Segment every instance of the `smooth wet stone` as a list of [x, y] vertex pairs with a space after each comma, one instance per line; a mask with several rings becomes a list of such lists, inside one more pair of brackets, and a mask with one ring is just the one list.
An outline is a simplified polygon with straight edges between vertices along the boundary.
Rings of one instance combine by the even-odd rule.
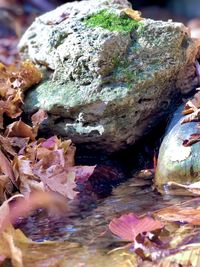
[[[81, 144], [90, 149], [98, 149], [108, 153], [114, 152], [133, 144], [142, 136], [148, 133], [173, 107], [173, 103], [181, 93], [189, 92], [196, 83], [194, 63], [197, 51], [196, 46], [191, 39], [187, 28], [180, 23], [157, 21], [146, 19], [137, 23], [131, 31], [129, 27], [132, 22], [121, 10], [131, 5], [125, 0], [99, 1], [91, 0], [78, 2], [68, 3], [56, 9], [37, 18], [24, 35], [20, 41], [19, 48], [22, 57], [31, 59], [44, 69], [46, 79], [26, 95], [24, 111], [31, 114], [40, 107], [48, 111], [49, 116], [40, 129], [44, 132], [60, 135], [67, 138], [71, 138], [74, 143]], [[122, 29], [117, 26], [108, 29], [87, 24], [88, 17], [97, 15], [101, 10], [108, 12], [118, 20], [128, 19], [128, 26]]]
[[175, 182], [186, 185], [200, 180], [200, 141], [192, 145], [187, 147], [183, 146], [183, 141], [188, 139], [192, 133], [200, 133], [200, 129], [197, 128], [197, 122], [192, 122], [181, 124], [183, 117], [182, 112], [184, 107], [182, 106], [175, 112], [166, 134], [160, 148], [157, 167], [155, 178], [155, 184], [159, 191], [163, 192], [168, 190], [167, 183], [170, 182]]

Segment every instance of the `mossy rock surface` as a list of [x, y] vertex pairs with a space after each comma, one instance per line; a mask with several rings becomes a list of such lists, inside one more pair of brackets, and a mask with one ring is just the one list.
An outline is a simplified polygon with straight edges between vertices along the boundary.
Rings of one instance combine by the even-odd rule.
[[138, 29], [138, 27], [142, 25], [142, 22], [137, 21], [132, 19], [125, 14], [120, 16], [119, 14], [116, 14], [106, 9], [104, 9], [92, 14], [85, 18], [84, 21], [86, 25], [93, 28], [100, 27], [106, 29], [110, 31], [123, 32], [131, 32], [134, 30]]
[[56, 9], [37, 18], [21, 39], [19, 49], [23, 58], [29, 58], [38, 64], [44, 71], [46, 79], [26, 95], [24, 110], [31, 114], [39, 108], [43, 108], [48, 111], [49, 119], [42, 125], [41, 130], [72, 139], [75, 143], [84, 145], [93, 149], [100, 149], [109, 153], [119, 150], [133, 144], [143, 135], [149, 132], [172, 108], [172, 104], [181, 93], [191, 89], [195, 75], [194, 63], [197, 51], [196, 47], [189, 35], [187, 28], [180, 23], [157, 21], [146, 19], [138, 22], [133, 20], [123, 13], [123, 9], [131, 6], [126, 0], [112, 0], [108, 1], [102, 0], [90, 0], [78, 2], [68, 3]]
[[196, 133], [200, 133], [200, 129], [197, 128], [197, 122], [192, 122], [181, 124], [183, 117], [182, 113], [183, 109], [183, 104], [175, 113], [169, 126], [167, 132], [163, 141], [160, 148], [156, 173], [155, 182], [157, 188], [162, 192], [167, 192], [169, 187], [167, 185], [168, 182], [174, 182], [179, 183], [184, 185], [188, 185], [192, 183], [200, 181], [200, 141], [192, 145], [187, 147], [183, 146], [183, 141], [188, 140], [191, 134]]

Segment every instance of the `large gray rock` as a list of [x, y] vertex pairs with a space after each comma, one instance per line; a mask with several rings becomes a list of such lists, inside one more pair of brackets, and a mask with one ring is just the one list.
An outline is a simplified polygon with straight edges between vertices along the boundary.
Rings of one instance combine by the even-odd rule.
[[140, 22], [135, 22], [120, 10], [131, 5], [125, 0], [116, 0], [104, 1], [89, 0], [80, 2], [68, 3], [36, 19], [35, 21], [23, 36], [19, 45], [19, 49], [23, 58], [29, 58], [45, 69], [46, 80], [29, 92], [25, 100], [24, 110], [29, 114], [40, 108], [46, 109], [50, 116], [41, 129], [72, 139], [75, 143], [82, 144], [109, 152], [115, 151], [134, 143], [143, 135], [149, 132], [152, 128], [169, 110], [172, 103], [180, 93], [189, 91], [195, 83], [195, 72], [194, 63], [197, 51], [196, 47], [189, 35], [187, 28], [182, 23], [165, 22], [146, 19]]
[[183, 104], [174, 114], [171, 123], [170, 123], [163, 141], [160, 148], [159, 153], [157, 168], [155, 178], [155, 184], [159, 191], [164, 192], [168, 192], [168, 182], [174, 182], [186, 185], [199, 181], [200, 175], [200, 141], [190, 146], [185, 147], [183, 144], [183, 140], [188, 140], [191, 134], [196, 133], [200, 134], [200, 130], [197, 126], [197, 122], [190, 122], [181, 124], [183, 117], [182, 113], [184, 106], [183, 108]]

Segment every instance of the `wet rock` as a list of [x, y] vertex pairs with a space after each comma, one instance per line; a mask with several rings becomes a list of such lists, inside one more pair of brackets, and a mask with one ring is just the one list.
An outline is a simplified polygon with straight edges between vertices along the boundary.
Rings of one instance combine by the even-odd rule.
[[175, 113], [169, 126], [167, 132], [163, 141], [160, 148], [157, 167], [155, 178], [155, 183], [157, 188], [162, 192], [168, 189], [167, 184], [169, 182], [175, 182], [186, 185], [195, 182], [199, 181], [200, 167], [200, 141], [192, 145], [187, 147], [183, 146], [183, 141], [188, 140], [191, 134], [196, 133], [200, 133], [200, 129], [197, 128], [197, 122], [192, 122], [181, 124], [181, 122], [183, 119], [182, 111], [184, 110], [182, 105]]
[[48, 133], [52, 133], [72, 139], [76, 144], [82, 144], [91, 149], [99, 149], [109, 153], [116, 151], [136, 142], [141, 136], [148, 133], [169, 111], [180, 92], [188, 92], [196, 82], [194, 63], [197, 51], [186, 27], [180, 23], [156, 21], [148, 19], [138, 22], [128, 17], [120, 10], [131, 5], [125, 0], [100, 1], [91, 0], [79, 2], [68, 3], [36, 19], [21, 39], [19, 49], [23, 58], [29, 58], [41, 66], [45, 71], [46, 80], [27, 94], [25, 101], [24, 109], [29, 115], [41, 107], [48, 111], [49, 117], [42, 126], [41, 130]]

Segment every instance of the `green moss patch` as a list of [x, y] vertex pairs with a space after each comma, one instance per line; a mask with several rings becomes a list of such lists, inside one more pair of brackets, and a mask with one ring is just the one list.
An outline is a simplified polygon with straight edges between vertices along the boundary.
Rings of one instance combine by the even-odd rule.
[[138, 28], [138, 26], [142, 23], [128, 17], [128, 16], [121, 17], [104, 9], [86, 18], [84, 21], [87, 26], [94, 27], [101, 27], [110, 31], [125, 32], [130, 32]]

